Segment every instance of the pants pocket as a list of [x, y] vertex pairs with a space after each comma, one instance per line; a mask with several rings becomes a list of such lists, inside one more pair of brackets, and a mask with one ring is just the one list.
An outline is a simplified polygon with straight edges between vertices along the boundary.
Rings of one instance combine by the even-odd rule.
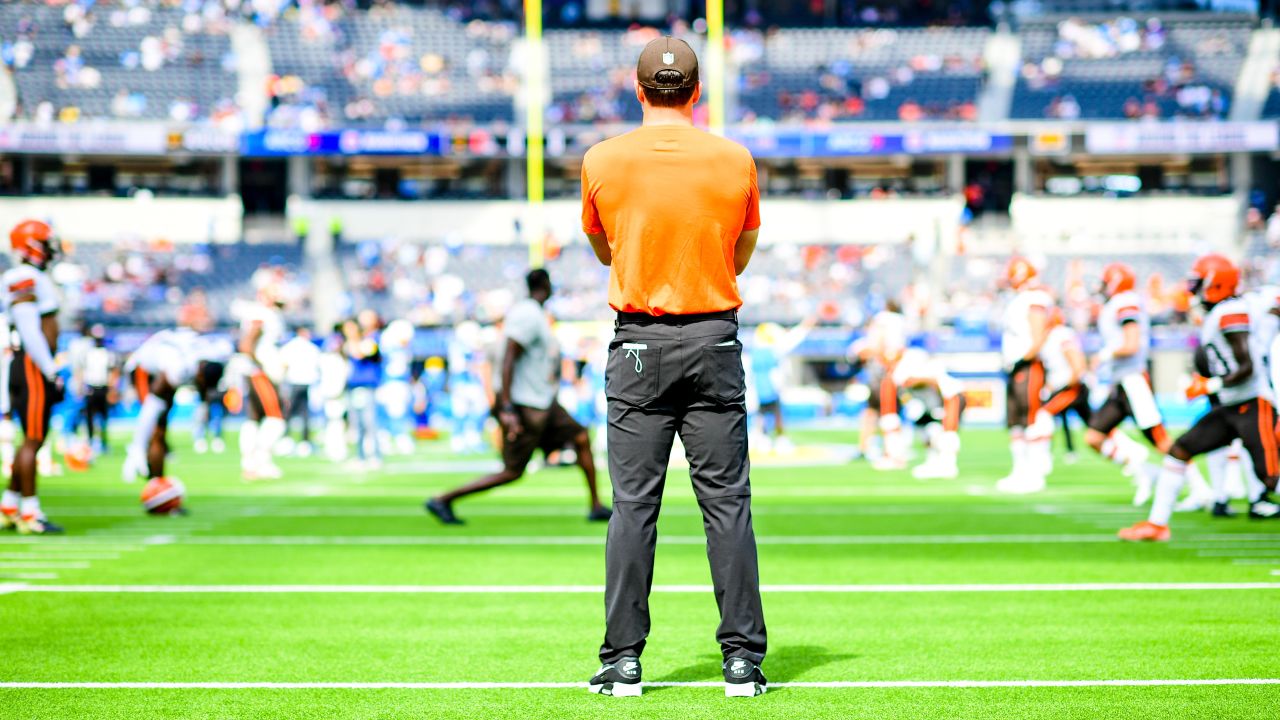
[[745, 374], [742, 362], [742, 345], [735, 340], [724, 343], [706, 346], [701, 349], [701, 368], [698, 385], [705, 396], [720, 403], [736, 403], [745, 401]]
[[605, 391], [607, 399], [620, 401], [635, 405], [644, 405], [657, 398], [659, 387], [659, 374], [662, 349], [645, 342], [616, 342], [611, 344], [606, 369]]

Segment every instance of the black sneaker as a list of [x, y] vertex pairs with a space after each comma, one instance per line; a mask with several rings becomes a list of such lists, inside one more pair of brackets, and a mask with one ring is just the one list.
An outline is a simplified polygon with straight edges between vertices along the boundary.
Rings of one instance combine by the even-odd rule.
[[610, 520], [612, 513], [611, 509], [606, 506], [599, 506], [591, 510], [588, 515], [586, 520], [593, 522], [604, 522]]
[[635, 697], [641, 695], [641, 667], [638, 657], [628, 657], [622, 658], [615, 663], [604, 664], [589, 682], [588, 690], [593, 693], [621, 697]]
[[434, 516], [442, 523], [448, 525], [461, 525], [465, 523], [455, 515], [452, 510], [451, 504], [433, 498], [426, 500], [424, 506], [427, 512]]
[[1237, 514], [1230, 506], [1229, 502], [1215, 502], [1210, 513], [1213, 517], [1228, 518], [1235, 517]]
[[1268, 495], [1264, 494], [1260, 499], [1250, 504], [1248, 515], [1250, 519], [1280, 519], [1280, 504], [1278, 504]]
[[725, 697], [753, 697], [764, 694], [767, 688], [767, 681], [759, 666], [755, 663], [745, 658], [735, 657], [727, 660], [724, 664], [723, 669], [725, 681]]

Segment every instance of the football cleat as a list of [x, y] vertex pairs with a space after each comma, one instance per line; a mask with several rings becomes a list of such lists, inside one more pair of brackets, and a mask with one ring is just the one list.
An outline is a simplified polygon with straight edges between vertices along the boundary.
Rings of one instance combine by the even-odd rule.
[[16, 529], [19, 519], [17, 507], [13, 508], [0, 508], [0, 530], [5, 530]]
[[907, 469], [907, 463], [905, 459], [897, 458], [887, 455], [883, 455], [872, 462], [872, 468], [877, 471], [898, 471]]
[[426, 511], [437, 518], [442, 523], [448, 525], [461, 525], [465, 523], [455, 515], [453, 511], [450, 503], [444, 502], [434, 498], [430, 498], [423, 504]]
[[1169, 542], [1171, 535], [1170, 530], [1168, 526], [1159, 525], [1148, 521], [1141, 521], [1132, 526], [1118, 531], [1118, 537], [1122, 540], [1132, 542]]
[[767, 681], [759, 666], [755, 663], [745, 658], [735, 657], [727, 660], [723, 667], [725, 682], [725, 697], [753, 697], [764, 694], [767, 689]]
[[638, 657], [629, 656], [622, 658], [615, 663], [605, 663], [589, 681], [588, 688], [591, 693], [620, 697], [637, 697], [641, 695], [641, 666]]
[[1248, 516], [1252, 519], [1276, 519], [1280, 518], [1280, 505], [1270, 500], [1268, 496], [1264, 495], [1261, 499], [1250, 504]]
[[35, 534], [39, 535], [48, 534], [61, 534], [65, 532], [63, 527], [43, 517], [33, 517], [25, 518], [19, 517], [16, 528], [20, 535]]
[[913, 477], [920, 480], [935, 479], [954, 479], [958, 477], [958, 468], [954, 460], [946, 460], [935, 458], [927, 461], [913, 468], [912, 473]]
[[997, 481], [996, 488], [998, 492], [1009, 494], [1031, 494], [1045, 490], [1045, 478], [1040, 475], [1027, 475], [1012, 475]]
[[1212, 517], [1225, 518], [1235, 517], [1237, 514], [1230, 506], [1229, 502], [1215, 502], [1211, 510]]
[[593, 522], [604, 522], [609, 520], [612, 515], [612, 510], [608, 507], [603, 505], [594, 508], [590, 511], [587, 517], [587, 520]]

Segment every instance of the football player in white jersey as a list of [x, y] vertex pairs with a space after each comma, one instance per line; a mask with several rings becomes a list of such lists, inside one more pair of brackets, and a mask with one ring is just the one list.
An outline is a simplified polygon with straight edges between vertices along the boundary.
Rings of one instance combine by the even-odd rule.
[[1053, 433], [1052, 418], [1047, 425], [1034, 423], [1041, 408], [1041, 400], [1045, 379], [1045, 370], [1040, 354], [1049, 334], [1049, 319], [1054, 303], [1050, 294], [1036, 283], [1037, 270], [1031, 262], [1021, 257], [1013, 257], [1006, 266], [1006, 282], [1012, 292], [1004, 311], [1001, 351], [1004, 368], [1007, 374], [1006, 401], [1006, 421], [1010, 434], [1010, 443], [1013, 465], [1011, 473], [997, 483], [996, 490], [1009, 493], [1033, 493], [1044, 489], [1049, 444]]
[[241, 425], [240, 440], [242, 474], [246, 480], [279, 478], [283, 474], [272, 458], [275, 445], [286, 433], [287, 427], [276, 382], [282, 369], [279, 351], [285, 328], [280, 299], [268, 287], [260, 290], [258, 300], [241, 310], [241, 324], [237, 358], [240, 372], [248, 379], [246, 421]]
[[[14, 333], [6, 307], [0, 314], [0, 470], [6, 480], [12, 477], [12, 468], [16, 453], [14, 442], [17, 434], [15, 424], [11, 418], [12, 408], [10, 387], [12, 363], [14, 352]], [[0, 527], [5, 527], [5, 521], [0, 517]], [[6, 305], [0, 302], [0, 307]]]
[[902, 426], [899, 404], [899, 391], [893, 380], [894, 369], [906, 348], [906, 320], [895, 303], [891, 302], [868, 322], [865, 336], [851, 346], [850, 355], [865, 364], [870, 392], [862, 426], [863, 448], [868, 447], [867, 440], [878, 432], [883, 440], [883, 451], [872, 466], [879, 470], [905, 469], [910, 439]]
[[[1169, 521], [1189, 465], [1195, 457], [1229, 445], [1238, 438], [1252, 459], [1256, 473], [1269, 491], [1274, 491], [1280, 468], [1275, 412], [1267, 394], [1261, 363], [1250, 340], [1251, 318], [1249, 304], [1237, 294], [1240, 276], [1239, 268], [1223, 255], [1209, 254], [1198, 259], [1192, 269], [1190, 287], [1206, 310], [1199, 341], [1206, 350], [1211, 375], [1195, 375], [1186, 391], [1188, 399], [1215, 394], [1220, 402], [1173, 443], [1165, 459], [1148, 519], [1120, 531], [1119, 538], [1129, 541], [1166, 541], [1170, 538]], [[1265, 493], [1251, 507], [1251, 517], [1268, 517], [1267, 509], [1274, 504]]]
[[61, 399], [63, 388], [54, 356], [59, 330], [57, 316], [60, 306], [57, 288], [45, 272], [58, 252], [59, 245], [50, 227], [44, 222], [29, 220], [17, 225], [10, 233], [11, 249], [18, 264], [3, 274], [4, 305], [18, 333], [18, 347], [14, 354], [10, 375], [11, 410], [18, 413], [24, 436], [23, 443], [16, 453], [9, 485], [0, 498], [0, 528], [15, 528], [22, 534], [62, 533], [62, 528], [46, 518], [37, 497], [37, 454], [45, 443], [52, 407]]
[[[1089, 390], [1085, 382], [1088, 366], [1078, 334], [1065, 323], [1061, 308], [1054, 307], [1050, 312], [1050, 329], [1040, 355], [1045, 367], [1045, 379], [1048, 397], [1033, 421], [1037, 435], [1052, 434], [1055, 418], [1062, 417], [1065, 427], [1067, 411], [1074, 411], [1086, 424], [1091, 416], [1088, 400]], [[1045, 447], [1040, 449], [1043, 454], [1039, 457], [1044, 474], [1051, 472], [1052, 464]]]
[[146, 392], [122, 470], [122, 477], [127, 483], [142, 477], [153, 479], [165, 477], [164, 468], [169, 448], [167, 440], [167, 419], [179, 387], [190, 384], [203, 396], [211, 383], [216, 383], [216, 376], [204, 370], [212, 363], [225, 363], [231, 353], [230, 345], [205, 338], [190, 328], [159, 331], [145, 341], [127, 360], [124, 368], [140, 380], [140, 385]]
[[[1150, 341], [1150, 321], [1141, 296], [1136, 290], [1137, 276], [1130, 266], [1116, 262], [1104, 267], [1100, 280], [1100, 294], [1106, 299], [1097, 322], [1103, 345], [1093, 359], [1094, 369], [1110, 381], [1112, 388], [1106, 400], [1093, 413], [1086, 432], [1086, 442], [1095, 450], [1130, 473], [1136, 485], [1134, 506], [1145, 505], [1150, 498], [1154, 481], [1144, 466], [1150, 454], [1147, 449], [1116, 429], [1127, 419], [1132, 419], [1147, 440], [1161, 453], [1167, 453], [1172, 444], [1156, 402], [1147, 370]], [[1193, 464], [1188, 470], [1195, 497], [1202, 496], [1205, 483]]]
[[930, 409], [925, 431], [929, 441], [930, 453], [925, 462], [913, 468], [912, 475], [918, 479], [952, 479], [958, 476], [957, 456], [960, 450], [959, 424], [965, 403], [962, 384], [948, 373], [939, 360], [931, 357], [923, 349], [913, 348], [904, 352], [894, 369], [892, 380], [897, 387], [912, 391], [923, 391], [936, 394], [940, 402], [940, 407]]

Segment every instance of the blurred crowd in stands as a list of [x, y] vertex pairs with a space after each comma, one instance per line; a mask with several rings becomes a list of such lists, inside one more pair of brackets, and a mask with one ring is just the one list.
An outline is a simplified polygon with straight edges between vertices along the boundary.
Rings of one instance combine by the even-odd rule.
[[[215, 122], [236, 131], [246, 124], [236, 100], [238, 60], [227, 37], [238, 24], [259, 25], [270, 42], [276, 73], [267, 79], [268, 126], [312, 131], [351, 123], [504, 122], [514, 120], [521, 81], [519, 4], [508, 0], [409, 3], [308, 0], [30, 0], [0, 4], [0, 58], [21, 77], [48, 76], [48, 86], [64, 93], [57, 98], [35, 97], [42, 85], [19, 95], [19, 115], [48, 123], [94, 116]], [[882, 55], [869, 64], [862, 58], [906, 37], [918, 26], [972, 26], [988, 23], [986, 3], [950, 2], [801, 3], [763, 2], [731, 6], [727, 41], [731, 79], [744, 99], [734, 120], [745, 122], [833, 122], [853, 120], [974, 120], [982, 72], [982, 40], [967, 51], [913, 51], [885, 66]], [[1178, 39], [1182, 20], [1123, 16], [1100, 22], [1069, 18], [1058, 23], [1044, 53], [1034, 52], [1023, 61], [1020, 88], [1052, 95], [1038, 101], [1036, 115], [1067, 120], [1094, 117], [1226, 117], [1232, 80], [1204, 66], [1244, 54], [1248, 25], [1207, 30]], [[702, 37], [706, 23], [664, 14], [668, 3], [638, 0], [605, 5], [574, 0], [546, 2], [548, 27], [574, 28], [573, 61], [596, 72], [591, 86], [561, 86], [553, 74], [549, 122], [614, 123], [634, 120], [631, 56], [604, 45], [637, 46], [660, 31]], [[782, 31], [799, 26], [847, 28], [847, 43], [811, 65], [782, 72], [770, 64], [768, 49]], [[1125, 78], [1126, 62], [1156, 58], [1160, 65], [1135, 78]], [[105, 93], [105, 103], [77, 103], [73, 91]], [[1082, 63], [1115, 70], [1115, 77], [1072, 71]], [[167, 71], [180, 69], [179, 81], [193, 87], [163, 87]], [[947, 78], [976, 78], [973, 83], [946, 85]]]

